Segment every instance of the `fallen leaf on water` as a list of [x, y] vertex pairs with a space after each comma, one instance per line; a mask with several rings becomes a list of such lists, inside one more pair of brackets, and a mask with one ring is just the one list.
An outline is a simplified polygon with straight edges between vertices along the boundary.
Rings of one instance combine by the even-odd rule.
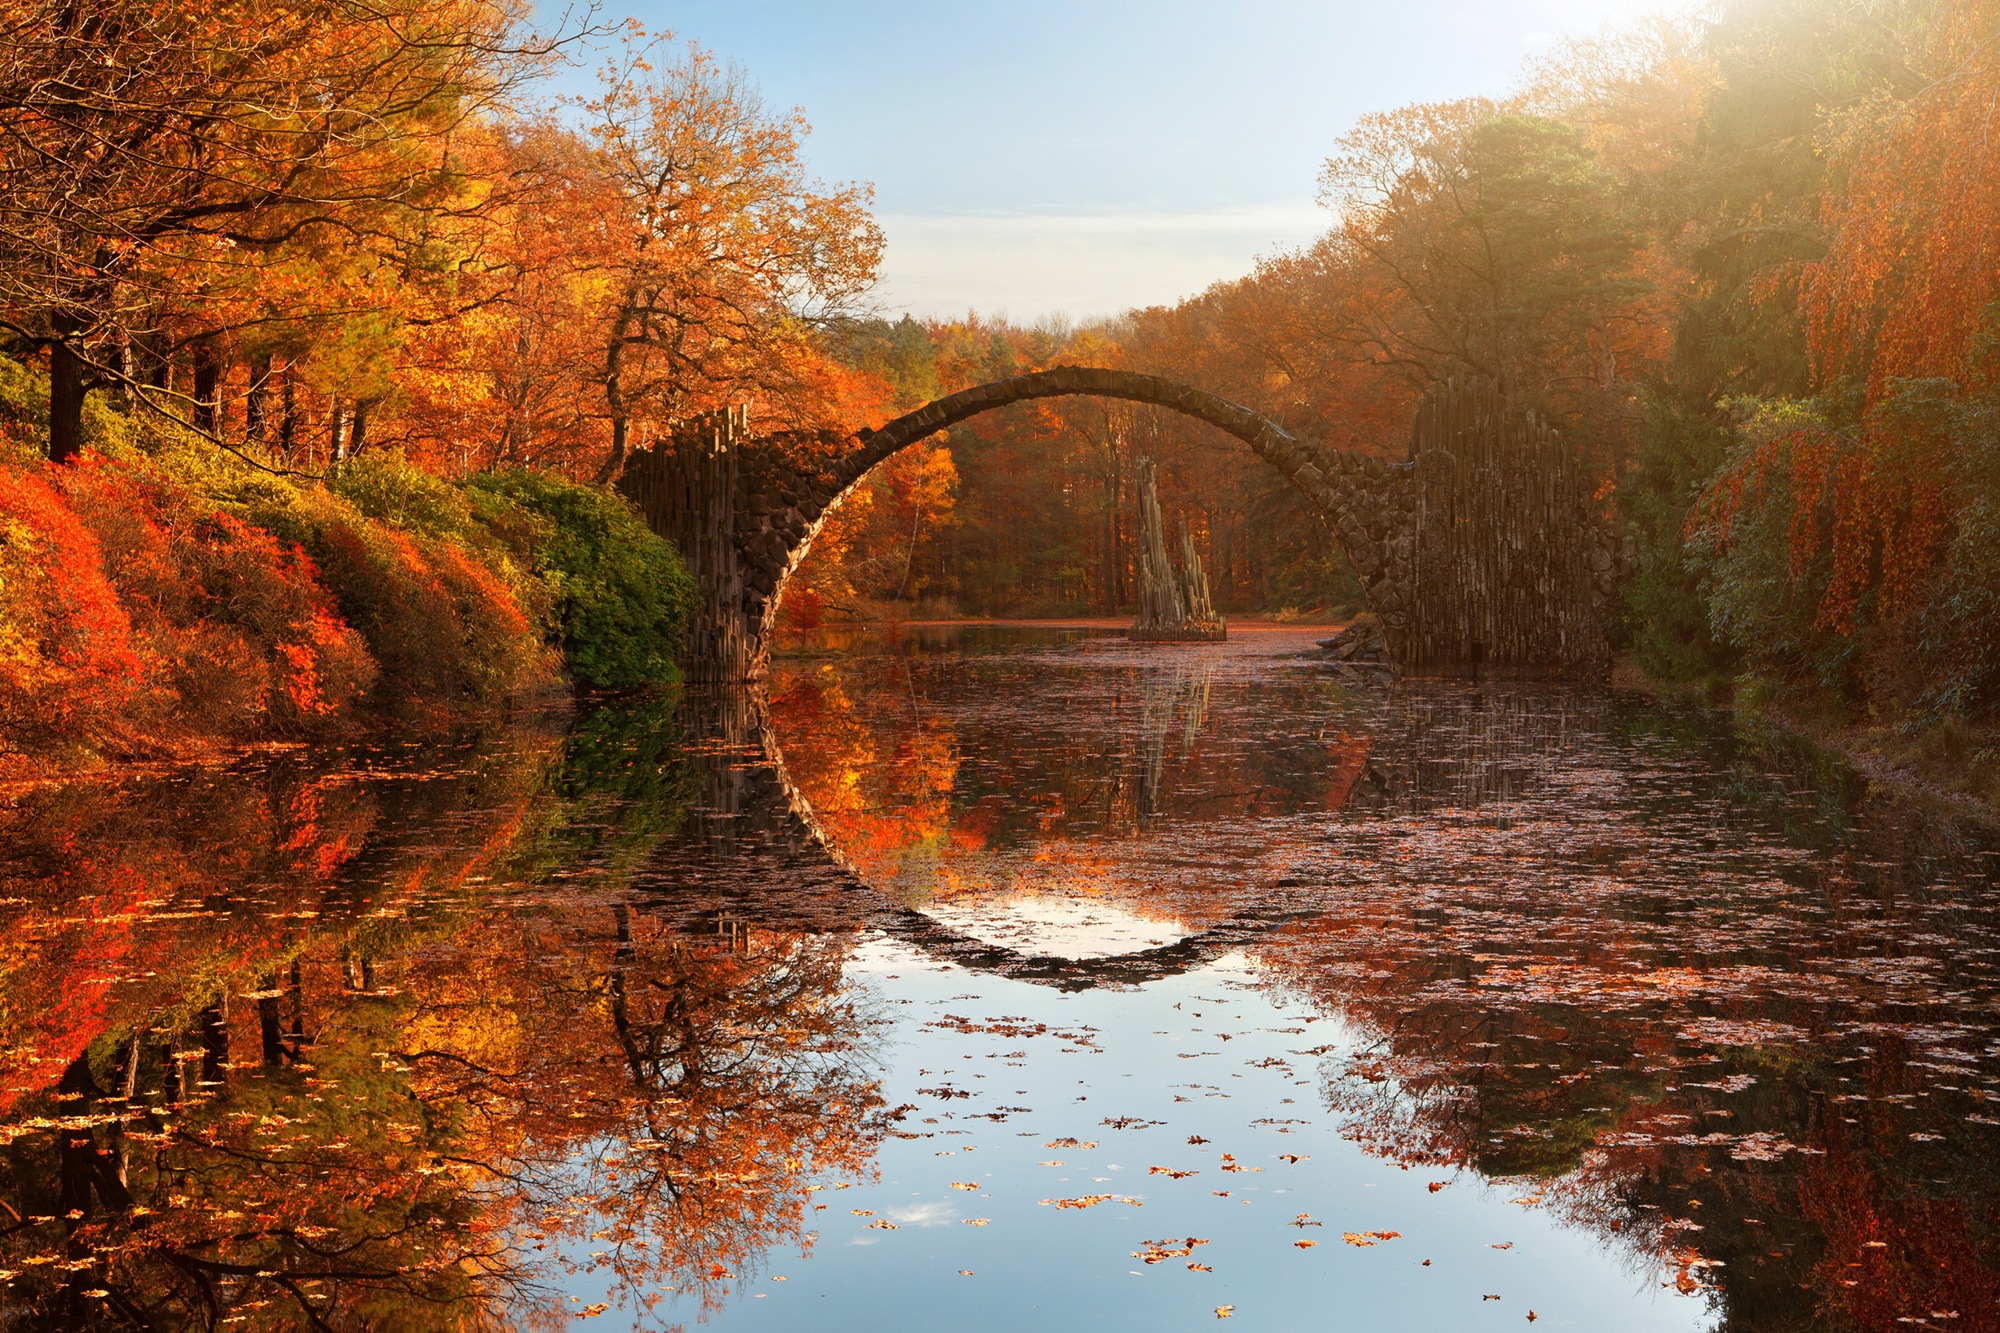
[[1531, 1309], [1528, 1312], [1526, 1317], [1528, 1322], [1534, 1322], [1538, 1317], [1535, 1311]]
[[1215, 1314], [1218, 1319], [1231, 1317], [1234, 1309], [1234, 1305], [1223, 1305], [1215, 1308]]
[[1447, 1186], [1449, 1182], [1443, 1181], [1433, 1181], [1428, 1183], [1427, 1188], [1430, 1193], [1435, 1193], [1440, 1191]]
[[1432, 1261], [1430, 1259], [1426, 1259], [1422, 1261], [1421, 1266], [1431, 1266]]
[[855, 1209], [851, 1209], [850, 1212], [857, 1216], [873, 1216], [873, 1210]]
[[1196, 1247], [1210, 1243], [1206, 1238], [1189, 1237], [1177, 1245], [1172, 1239], [1142, 1242], [1145, 1248], [1141, 1251], [1132, 1252], [1133, 1257], [1141, 1258], [1149, 1266], [1171, 1258], [1184, 1258], [1190, 1255]]
[[964, 1219], [964, 1223], [968, 1225], [983, 1227], [989, 1224], [990, 1219], [984, 1218], [974, 1218], [970, 1219]]
[[1211, 1141], [1199, 1135], [1190, 1135], [1187, 1141], [1190, 1145], [1199, 1145], [1207, 1143]]
[[1187, 1267], [1190, 1271], [1209, 1272], [1213, 1271], [1211, 1266], [1195, 1262], [1188, 1262]]
[[1059, 1209], [1081, 1209], [1090, 1207], [1113, 1198], [1112, 1194], [1096, 1194], [1060, 1199], [1045, 1199], [1037, 1202], [1042, 1206], [1053, 1206]]
[[1493, 1243], [1489, 1247], [1498, 1250], [1509, 1250], [1513, 1248], [1513, 1242], [1508, 1242], [1504, 1243]]
[[952, 1181], [950, 1184], [952, 1188], [960, 1190], [971, 1191], [977, 1191], [980, 1187], [977, 1183]]
[[1310, 1155], [1288, 1154], [1279, 1154], [1278, 1158], [1292, 1164], [1296, 1164], [1301, 1161], [1310, 1159]]
[[868, 1224], [868, 1229], [899, 1229], [897, 1225], [884, 1219], [879, 1219]]
[[1149, 1167], [1149, 1175], [1165, 1175], [1177, 1180], [1199, 1173], [1195, 1170], [1178, 1170], [1163, 1166], [1156, 1165]]
[[1315, 1240], [1301, 1240], [1293, 1243], [1296, 1248], [1313, 1248], [1319, 1243]]
[[1060, 1166], [1067, 1165], [1066, 1161], [1058, 1159], [1049, 1159], [1038, 1162], [1039, 1165], [1048, 1166]]
[[595, 1303], [585, 1307], [581, 1312], [582, 1317], [592, 1317], [604, 1313], [609, 1307], [608, 1303]]
[[1498, 1294], [1487, 1294], [1482, 1296], [1482, 1301], [1492, 1301], [1502, 1299]]
[[969, 1276], [974, 1275], [972, 1270], [964, 1270], [962, 1269], [957, 1271], [962, 1275]]

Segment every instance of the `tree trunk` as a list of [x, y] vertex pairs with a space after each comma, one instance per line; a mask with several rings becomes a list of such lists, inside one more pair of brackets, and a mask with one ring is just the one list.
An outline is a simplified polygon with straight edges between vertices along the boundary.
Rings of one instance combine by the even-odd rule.
[[610, 454], [594, 479], [597, 484], [602, 485], [615, 482], [622, 471], [627, 452], [627, 444], [629, 428], [629, 418], [621, 413], [613, 416], [613, 436]]
[[168, 1105], [178, 1104], [185, 1095], [183, 1068], [180, 1050], [181, 1038], [177, 1032], [164, 1033], [163, 1040], [158, 1049], [162, 1067], [162, 1086], [161, 1095], [164, 1103]]
[[298, 1059], [308, 1043], [305, 1028], [305, 1000], [301, 959], [296, 957], [292, 960], [290, 972], [290, 995], [292, 1008], [291, 1039], [291, 1049], [294, 1059]]
[[65, 340], [78, 331], [74, 318], [59, 316], [55, 322], [57, 340], [51, 346], [50, 383], [50, 407], [48, 457], [55, 463], [66, 463], [78, 455], [82, 447], [82, 415], [85, 391], [84, 364]]
[[373, 400], [356, 400], [354, 407], [345, 456], [350, 457], [360, 454], [366, 446], [367, 430], [373, 406]]
[[202, 338], [195, 343], [193, 349], [193, 365], [194, 373], [192, 422], [195, 428], [212, 436], [221, 433], [221, 407], [219, 399], [222, 366], [219, 349], [213, 338]]
[[277, 974], [273, 972], [265, 976], [260, 984], [258, 1003], [262, 1060], [265, 1067], [281, 1065], [287, 1054], [283, 1041], [279, 1000], [280, 992]]
[[219, 1086], [225, 1082], [228, 1066], [229, 1044], [227, 1023], [226, 996], [219, 996], [198, 1016], [201, 1045], [201, 1082], [205, 1085]]
[[281, 397], [281, 414], [279, 432], [279, 446], [288, 458], [295, 447], [297, 418], [296, 411], [296, 386], [293, 368], [288, 360], [283, 372], [284, 376]]
[[265, 442], [268, 431], [271, 367], [270, 353], [257, 353], [252, 355], [250, 362], [250, 383], [246, 399], [246, 437], [250, 443], [262, 446]]
[[332, 402], [332, 414], [329, 444], [329, 462], [336, 465], [347, 458], [347, 444], [346, 435], [347, 419], [346, 408], [339, 398], [335, 397]]

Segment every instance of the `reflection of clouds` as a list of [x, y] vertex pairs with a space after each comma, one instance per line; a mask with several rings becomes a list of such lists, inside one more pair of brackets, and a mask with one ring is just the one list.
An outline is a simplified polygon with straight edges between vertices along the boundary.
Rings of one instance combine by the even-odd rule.
[[945, 1203], [927, 1203], [889, 1210], [884, 1214], [900, 1227], [935, 1227], [949, 1225], [959, 1220], [960, 1215], [957, 1210]]
[[1190, 933], [1178, 922], [1149, 919], [1131, 907], [1100, 898], [1079, 899], [1060, 893], [1031, 893], [1013, 897], [947, 901], [930, 907], [927, 914], [942, 925], [987, 942], [1014, 948], [1031, 947], [1035, 953], [1071, 958], [1107, 957], [1172, 943]]

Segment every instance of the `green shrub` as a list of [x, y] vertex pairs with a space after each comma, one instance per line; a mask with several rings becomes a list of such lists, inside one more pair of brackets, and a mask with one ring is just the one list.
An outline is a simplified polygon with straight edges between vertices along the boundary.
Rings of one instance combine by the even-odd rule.
[[[1856, 611], [1856, 634], [1831, 633], [1820, 624], [1820, 612], [1832, 574], [1832, 555], [1823, 547], [1806, 547], [1794, 541], [1795, 497], [1792, 462], [1801, 435], [1828, 422], [1824, 406], [1816, 401], [1731, 399], [1730, 408], [1740, 419], [1736, 449], [1724, 467], [1749, 475], [1751, 459], [1766, 458], [1726, 519], [1701, 525], [1686, 540], [1688, 562], [1700, 571], [1715, 639], [1736, 649], [1748, 664], [1852, 704], [1865, 693], [1859, 658], [1876, 622], [1871, 597]], [[1820, 497], [1814, 517], [1820, 531], [1831, 529], [1831, 499]]]
[[343, 463], [328, 479], [329, 488], [365, 516], [423, 536], [448, 539], [463, 538], [472, 528], [471, 509], [461, 488], [408, 462], [400, 449], [364, 453]]
[[1636, 547], [1637, 565], [1620, 590], [1619, 621], [1613, 638], [1651, 675], [1662, 680], [1695, 680], [1730, 675], [1742, 657], [1735, 645], [1718, 637], [1710, 616], [1702, 561], [1688, 550], [1683, 529], [1703, 488], [1725, 462], [1735, 441], [1728, 424], [1713, 411], [1655, 393], [1645, 403], [1646, 421], [1635, 468], [1619, 485], [1618, 503]]
[[466, 485], [475, 515], [513, 548], [551, 592], [551, 640], [561, 648], [571, 674], [581, 684], [601, 688], [624, 688], [679, 679], [675, 660], [694, 600], [695, 587], [671, 546], [652, 532], [625, 499], [606, 489], [574, 484], [545, 473], [518, 469], [481, 474]]
[[553, 665], [509, 580], [461, 543], [413, 534], [360, 514], [334, 494], [307, 494], [303, 508], [309, 526], [305, 544], [349, 623], [363, 635], [382, 670], [382, 686], [394, 693], [383, 701], [406, 710], [433, 704], [492, 704], [548, 685], [554, 678]]
[[[406, 529], [393, 521], [371, 516], [331, 488], [300, 489], [279, 478], [246, 476], [226, 488], [231, 508], [252, 524], [302, 548], [311, 557], [344, 618], [363, 638], [380, 667], [375, 700], [397, 711], [412, 712], [440, 706], [493, 704], [550, 686], [557, 674], [537, 627], [540, 590], [476, 522], [458, 535], [433, 535], [441, 524]], [[434, 520], [447, 507], [433, 504], [428, 511]]]

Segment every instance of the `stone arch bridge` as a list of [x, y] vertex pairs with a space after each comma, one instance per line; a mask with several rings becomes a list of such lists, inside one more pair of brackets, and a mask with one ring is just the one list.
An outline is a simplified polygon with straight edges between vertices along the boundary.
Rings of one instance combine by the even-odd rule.
[[746, 411], [733, 409], [696, 420], [659, 445], [632, 455], [617, 483], [657, 531], [675, 543], [701, 591], [686, 656], [691, 680], [716, 683], [756, 682], [765, 674], [782, 590], [835, 506], [871, 469], [898, 452], [977, 414], [1033, 399], [1086, 394], [1153, 405], [1205, 422], [1243, 442], [1308, 497], [1358, 574], [1399, 670], [1445, 674], [1486, 671], [1596, 676], [1609, 665], [1600, 612], [1622, 563], [1615, 537], [1600, 515], [1591, 478], [1551, 429], [1482, 385], [1449, 388], [1424, 400], [1403, 462], [1324, 448], [1233, 402], [1163, 377], [1108, 369], [1063, 367], [997, 381], [948, 395], [871, 431], [753, 435]]

